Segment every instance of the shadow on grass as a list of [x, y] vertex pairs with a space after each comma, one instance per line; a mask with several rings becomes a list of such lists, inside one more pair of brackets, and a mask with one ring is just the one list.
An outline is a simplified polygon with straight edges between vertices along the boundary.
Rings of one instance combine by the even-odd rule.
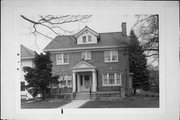
[[159, 108], [159, 98], [157, 97], [128, 97], [130, 98], [126, 98], [118, 101], [90, 101], [81, 106], [80, 108]]
[[72, 101], [68, 100], [58, 99], [49, 99], [47, 100], [36, 101], [28, 103], [22, 102], [21, 105], [21, 109], [44, 109], [53, 108], [57, 108], [61, 107], [61, 106], [66, 104]]

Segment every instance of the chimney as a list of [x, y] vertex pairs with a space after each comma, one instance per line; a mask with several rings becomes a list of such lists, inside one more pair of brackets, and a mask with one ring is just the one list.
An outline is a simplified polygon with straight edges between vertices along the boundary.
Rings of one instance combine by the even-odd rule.
[[122, 34], [123, 36], [127, 36], [126, 29], [126, 22], [122, 22], [121, 26], [122, 30]]

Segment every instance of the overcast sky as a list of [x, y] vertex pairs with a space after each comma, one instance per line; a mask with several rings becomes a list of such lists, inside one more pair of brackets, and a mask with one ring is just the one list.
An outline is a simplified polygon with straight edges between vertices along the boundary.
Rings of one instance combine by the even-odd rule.
[[[119, 10], [121, 9], [100, 10], [97, 10], [87, 9], [91, 11], [89, 12], [83, 12], [79, 10], [76, 10], [72, 15], [81, 14], [79, 15], [87, 14], [91, 14], [92, 16], [87, 23], [76, 23], [63, 25], [63, 28], [67, 30], [76, 30], [77, 32], [87, 25], [89, 27], [99, 33], [106, 32], [120, 32], [121, 30], [121, 24], [122, 22], [126, 22], [127, 26], [127, 34], [129, 34], [129, 32], [133, 25], [136, 21], [135, 14], [122, 14], [122, 11]], [[48, 39], [39, 35], [36, 37], [32, 34], [30, 34], [32, 30], [32, 24], [29, 22], [21, 18], [20, 15], [23, 15], [33, 20], [37, 20], [39, 15], [50, 15], [48, 14], [44, 14], [40, 12], [33, 10], [28, 10], [24, 11], [24, 10], [18, 13], [16, 17], [17, 17], [17, 26], [20, 44], [22, 44], [31, 49], [35, 51], [42, 51], [45, 47], [51, 40]], [[70, 13], [69, 11], [57, 12], [59, 11], [54, 12], [54, 11], [50, 14], [55, 15], [66, 15]], [[46, 30], [43, 30], [43, 32], [48, 33]]]

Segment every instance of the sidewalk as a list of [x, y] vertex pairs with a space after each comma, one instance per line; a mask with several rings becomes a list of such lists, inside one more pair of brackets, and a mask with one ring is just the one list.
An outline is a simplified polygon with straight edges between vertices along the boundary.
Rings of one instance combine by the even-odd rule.
[[64, 105], [59, 108], [64, 108], [62, 109], [67, 108], [78, 108], [90, 100], [73, 100], [72, 102]]

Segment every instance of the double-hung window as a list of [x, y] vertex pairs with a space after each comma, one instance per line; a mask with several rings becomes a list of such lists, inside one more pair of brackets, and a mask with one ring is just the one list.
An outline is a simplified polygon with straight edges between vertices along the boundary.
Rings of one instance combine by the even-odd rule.
[[82, 52], [82, 58], [85, 60], [91, 60], [91, 52]]
[[21, 82], [21, 91], [25, 91], [25, 82]]
[[82, 37], [82, 43], [92, 43], [93, 41], [92, 36], [90, 35], [85, 35], [83, 36]]
[[121, 77], [121, 73], [105, 73], [107, 74], [102, 74], [102, 80], [103, 86], [121, 86], [122, 85], [122, 81], [121, 83], [122, 80]]
[[104, 51], [104, 61], [107, 62], [118, 62], [118, 51], [114, 50], [112, 51]]
[[83, 36], [82, 38], [82, 42], [85, 43], [86, 43], [86, 36]]
[[72, 76], [70, 75], [63, 75], [65, 76], [60, 76], [59, 81], [59, 86], [60, 88], [67, 87], [72, 87]]
[[67, 53], [59, 53], [61, 54], [56, 54], [56, 64], [59, 65], [65, 64], [69, 64], [69, 54]]

